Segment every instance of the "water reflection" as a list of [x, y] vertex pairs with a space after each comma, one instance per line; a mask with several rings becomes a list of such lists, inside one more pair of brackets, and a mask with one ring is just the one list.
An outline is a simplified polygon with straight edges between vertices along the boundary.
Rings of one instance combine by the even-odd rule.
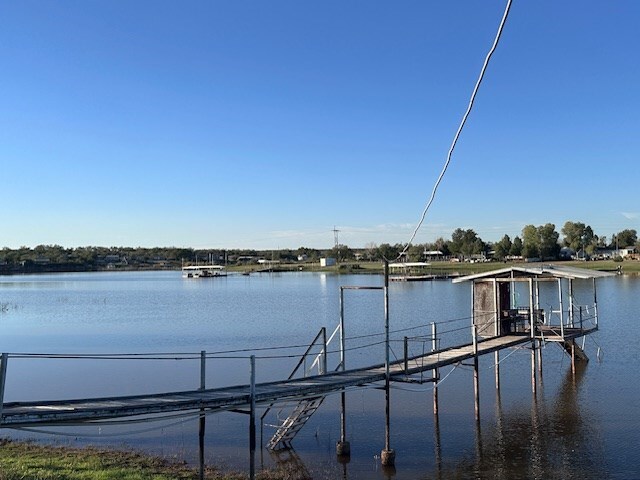
[[496, 421], [484, 432], [480, 432], [480, 424], [476, 424], [475, 458], [464, 458], [456, 465], [443, 473], [437, 468], [437, 479], [442, 477], [511, 479], [518, 478], [560, 478], [567, 479], [602, 478], [607, 476], [603, 460], [603, 453], [592, 417], [579, 398], [580, 388], [587, 366], [580, 362], [574, 375], [569, 369], [555, 397], [548, 400], [541, 396], [532, 402], [529, 415], [522, 411], [505, 412], [502, 408], [499, 392], [496, 398]]

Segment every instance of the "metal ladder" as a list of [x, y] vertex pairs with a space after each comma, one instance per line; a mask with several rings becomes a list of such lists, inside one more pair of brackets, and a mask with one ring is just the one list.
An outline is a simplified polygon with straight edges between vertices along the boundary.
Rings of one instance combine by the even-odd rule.
[[302, 401], [298, 402], [293, 411], [282, 423], [267, 444], [268, 450], [276, 450], [280, 448], [291, 448], [291, 441], [320, 406], [324, 400], [325, 396], [319, 396], [301, 400]]
[[[291, 441], [325, 400], [323, 395], [300, 399], [291, 412], [279, 425], [268, 425], [276, 428], [276, 431], [267, 444], [267, 448], [272, 451], [291, 448]], [[311, 343], [288, 378], [292, 380], [301, 369], [304, 378], [310, 374], [322, 375], [327, 372], [327, 346], [342, 328], [339, 324], [328, 340], [327, 338], [326, 329], [322, 328]], [[265, 411], [260, 419], [264, 426], [264, 419], [274, 405], [272, 403]], [[311, 365], [307, 368], [307, 359], [312, 360]], [[284, 409], [278, 410], [278, 419]], [[318, 353], [313, 353], [314, 349]], [[340, 363], [336, 369], [340, 368]]]
[[584, 351], [577, 343], [574, 339], [568, 339], [570, 340], [565, 340], [559, 343], [567, 354], [571, 357], [572, 353], [572, 349], [575, 353], [575, 358], [582, 361], [587, 362], [590, 360]]

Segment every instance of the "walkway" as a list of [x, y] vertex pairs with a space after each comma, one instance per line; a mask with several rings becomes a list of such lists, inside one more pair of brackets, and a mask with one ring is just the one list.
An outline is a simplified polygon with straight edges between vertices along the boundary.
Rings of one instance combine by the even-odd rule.
[[[2, 407], [0, 427], [9, 428], [90, 423], [104, 420], [146, 415], [159, 415], [204, 409], [209, 412], [250, 408], [251, 402], [251, 385], [145, 395], [54, 401], [22, 402], [5, 403]], [[385, 364], [368, 367], [303, 378], [255, 384], [254, 404], [267, 404], [279, 401], [306, 398], [343, 390], [347, 388], [375, 383], [385, 379]], [[408, 358], [406, 372], [404, 359], [390, 363], [390, 375], [392, 380], [400, 380], [409, 375], [455, 364], [474, 357], [473, 344], [466, 344]], [[497, 337], [478, 342], [478, 356], [531, 342], [531, 337], [522, 334]]]

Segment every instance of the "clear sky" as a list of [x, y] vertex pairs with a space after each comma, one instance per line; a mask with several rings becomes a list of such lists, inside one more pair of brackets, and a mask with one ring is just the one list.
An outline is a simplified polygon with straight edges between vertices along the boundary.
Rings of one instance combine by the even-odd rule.
[[[429, 1], [250, 1], [20, 0], [0, 3], [0, 246], [169, 246], [264, 249], [332, 246], [334, 225], [340, 232], [340, 242], [353, 247], [407, 241], [432, 189], [502, 15], [506, 1], [483, 0]], [[437, 197], [415, 242], [449, 238], [455, 228], [473, 228], [485, 242], [519, 234], [525, 224], [555, 223], [558, 232], [566, 220], [588, 223], [599, 236], [630, 228], [640, 229], [639, 171], [640, 133], [640, 4], [639, 0], [515, 0], [505, 30]]]

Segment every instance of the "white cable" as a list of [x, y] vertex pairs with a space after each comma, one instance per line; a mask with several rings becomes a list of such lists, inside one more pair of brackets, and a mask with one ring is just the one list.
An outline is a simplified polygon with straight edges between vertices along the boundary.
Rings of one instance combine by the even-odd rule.
[[398, 258], [405, 254], [415, 238], [424, 221], [428, 211], [435, 198], [436, 192], [442, 180], [451, 160], [452, 154], [468, 117], [472, 109], [475, 99], [477, 93], [486, 71], [490, 59], [498, 44], [511, 7], [512, 0], [508, 0], [505, 9], [504, 13], [494, 40], [493, 44], [486, 57], [480, 73], [470, 98], [467, 109], [458, 128], [451, 145], [443, 168], [434, 186], [430, 197], [422, 213], [421, 217], [408, 242]]

